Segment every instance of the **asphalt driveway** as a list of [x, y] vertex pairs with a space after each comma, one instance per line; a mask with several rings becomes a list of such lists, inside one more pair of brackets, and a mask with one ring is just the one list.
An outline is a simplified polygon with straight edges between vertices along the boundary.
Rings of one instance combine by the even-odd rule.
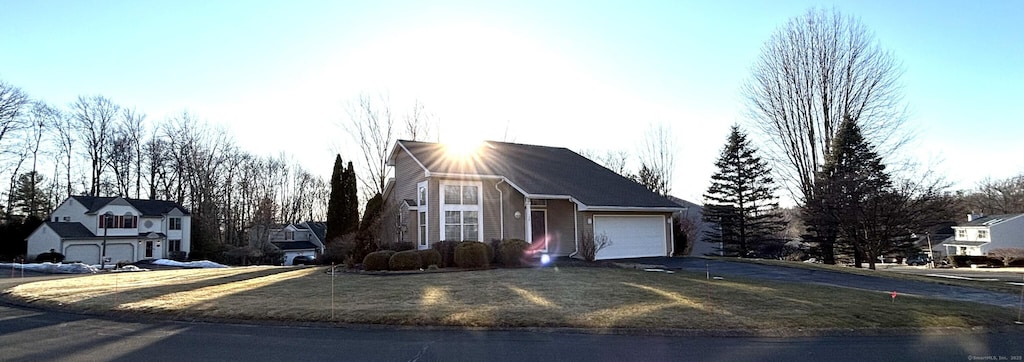
[[995, 292], [973, 288], [945, 285], [933, 283], [900, 280], [819, 270], [764, 265], [724, 260], [696, 258], [660, 258], [639, 258], [623, 260], [642, 264], [659, 265], [672, 269], [703, 273], [707, 272], [712, 277], [718, 276], [726, 279], [733, 277], [803, 283], [843, 287], [890, 293], [895, 290], [900, 294], [930, 297], [987, 304], [1006, 307], [1018, 307], [1021, 303], [1020, 295]]

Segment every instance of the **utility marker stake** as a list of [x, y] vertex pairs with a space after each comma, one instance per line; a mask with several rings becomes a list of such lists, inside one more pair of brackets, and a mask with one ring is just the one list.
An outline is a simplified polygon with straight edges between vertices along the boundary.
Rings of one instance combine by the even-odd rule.
[[334, 286], [335, 278], [336, 269], [335, 271], [335, 265], [332, 261], [331, 276], [331, 320], [333, 321], [335, 318], [335, 284]]
[[897, 293], [894, 289], [891, 293], [891, 301], [893, 305], [897, 295]]
[[1019, 305], [1017, 322], [1016, 320], [1014, 323], [1019, 325], [1024, 324], [1024, 321], [1021, 320], [1021, 312], [1023, 308], [1024, 310], [1024, 274], [1022, 274], [1022, 281], [1021, 296], [1021, 300]]

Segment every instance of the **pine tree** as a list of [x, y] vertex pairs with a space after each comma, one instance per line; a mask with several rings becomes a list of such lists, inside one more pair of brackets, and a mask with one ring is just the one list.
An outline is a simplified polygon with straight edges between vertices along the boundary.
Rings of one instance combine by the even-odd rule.
[[345, 193], [346, 191], [343, 179], [345, 173], [343, 161], [340, 154], [336, 156], [330, 181], [330, 194], [328, 206], [326, 226], [326, 243], [332, 243], [341, 236], [344, 235], [348, 221], [345, 214], [346, 200]]
[[[872, 236], [868, 234], [868, 225], [872, 223], [872, 215], [882, 215], [877, 207], [883, 204], [886, 198], [892, 199], [891, 189], [892, 183], [880, 156], [875, 152], [871, 144], [865, 140], [858, 125], [846, 117], [841, 124], [827, 155], [824, 166], [816, 175], [814, 194], [808, 200], [804, 212], [804, 219], [812, 236], [811, 240], [817, 243], [824, 263], [835, 264], [836, 246], [853, 255], [855, 265], [860, 267], [865, 255], [864, 245]], [[874, 260], [870, 260], [873, 268]]]
[[357, 187], [358, 181], [352, 162], [350, 161], [345, 169], [342, 182], [343, 186], [344, 200], [342, 212], [343, 213], [345, 222], [342, 226], [342, 235], [356, 232], [359, 228], [360, 220], [358, 209], [359, 204], [358, 191]]
[[757, 156], [755, 148], [751, 145], [738, 125], [733, 125], [727, 144], [715, 164], [718, 170], [712, 177], [712, 183], [704, 196], [705, 200], [703, 220], [714, 225], [705, 234], [705, 241], [721, 243], [724, 254], [745, 257], [755, 254], [759, 249], [783, 242], [775, 235], [784, 228], [785, 223], [782, 219], [774, 193], [776, 187], [772, 178], [766, 161]]

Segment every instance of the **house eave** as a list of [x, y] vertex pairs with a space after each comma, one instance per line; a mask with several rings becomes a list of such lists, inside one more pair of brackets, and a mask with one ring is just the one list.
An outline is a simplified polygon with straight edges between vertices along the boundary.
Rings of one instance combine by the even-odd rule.
[[687, 209], [683, 207], [643, 207], [621, 206], [589, 206], [581, 204], [580, 211], [603, 212], [660, 212], [658, 213], [667, 212], [679, 212]]

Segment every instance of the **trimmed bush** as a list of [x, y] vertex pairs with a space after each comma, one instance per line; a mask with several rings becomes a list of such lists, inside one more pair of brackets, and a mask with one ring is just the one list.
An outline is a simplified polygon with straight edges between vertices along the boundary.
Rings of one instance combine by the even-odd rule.
[[523, 265], [525, 251], [530, 247], [530, 244], [523, 240], [519, 239], [508, 239], [500, 241], [498, 248], [497, 257], [502, 265], [510, 267], [521, 266]]
[[455, 250], [459, 242], [455, 241], [441, 241], [432, 245], [433, 249], [439, 252], [441, 259], [441, 263], [437, 265], [440, 267], [455, 267]]
[[406, 250], [404, 251], [396, 252], [391, 257], [389, 261], [390, 270], [416, 270], [421, 267], [422, 261], [419, 253], [415, 250]]
[[65, 261], [65, 257], [63, 254], [56, 252], [51, 249], [52, 251], [39, 254], [35, 259], [36, 262], [39, 263], [45, 262], [58, 263]]
[[367, 271], [371, 271], [388, 270], [391, 257], [396, 253], [390, 250], [381, 250], [383, 251], [378, 251], [367, 254], [363, 261], [363, 269]]
[[431, 249], [426, 249], [424, 250], [418, 250], [421, 261], [420, 267], [424, 269], [428, 269], [432, 265], [436, 267], [442, 267], [442, 261], [441, 255], [437, 250]]
[[456, 266], [463, 268], [485, 268], [489, 266], [489, 262], [490, 256], [488, 252], [490, 249], [488, 244], [474, 241], [467, 241], [458, 244], [455, 249], [455, 255], [454, 257]]

